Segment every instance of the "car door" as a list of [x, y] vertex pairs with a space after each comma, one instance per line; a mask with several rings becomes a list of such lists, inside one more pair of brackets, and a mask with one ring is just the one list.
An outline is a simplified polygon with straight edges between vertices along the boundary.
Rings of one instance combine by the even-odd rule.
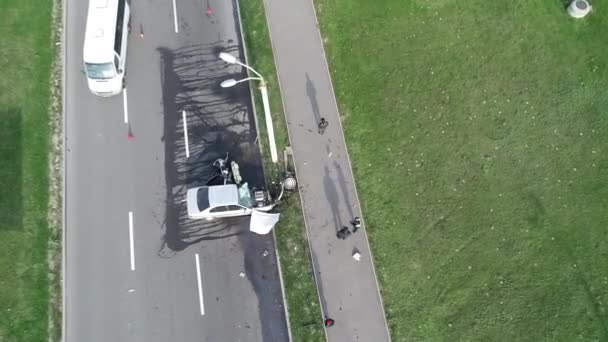
[[234, 217], [246, 215], [251, 212], [246, 208], [239, 205], [229, 205], [227, 206], [218, 206], [214, 207], [209, 210], [210, 215], [214, 218]]
[[238, 205], [228, 205], [227, 208], [229, 215], [229, 217], [243, 216], [249, 214], [249, 210], [246, 208], [242, 206]]
[[228, 208], [227, 206], [217, 206], [209, 209], [209, 213], [211, 217], [216, 218], [229, 217], [228, 214], [229, 213]]

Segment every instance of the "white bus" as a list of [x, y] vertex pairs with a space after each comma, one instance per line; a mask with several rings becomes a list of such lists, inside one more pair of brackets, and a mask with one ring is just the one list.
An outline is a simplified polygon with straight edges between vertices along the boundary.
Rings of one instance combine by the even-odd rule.
[[95, 95], [107, 97], [119, 94], [123, 90], [126, 62], [128, 33], [130, 28], [130, 7], [126, 0], [90, 0], [86, 28], [83, 53], [84, 69], [90, 91]]

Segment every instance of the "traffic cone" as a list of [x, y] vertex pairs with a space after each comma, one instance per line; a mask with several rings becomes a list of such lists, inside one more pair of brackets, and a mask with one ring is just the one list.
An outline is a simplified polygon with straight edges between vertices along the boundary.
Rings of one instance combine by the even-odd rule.
[[211, 7], [210, 4], [209, 0], [207, 0], [207, 4], [206, 13], [207, 17], [210, 17], [211, 16], [213, 12]]

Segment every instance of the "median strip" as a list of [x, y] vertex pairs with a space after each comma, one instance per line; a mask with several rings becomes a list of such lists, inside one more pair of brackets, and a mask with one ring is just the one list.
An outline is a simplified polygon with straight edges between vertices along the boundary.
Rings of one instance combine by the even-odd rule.
[[[284, 301], [287, 308], [287, 316], [292, 341], [310, 341], [321, 342], [326, 340], [322, 322], [323, 320], [314, 279], [298, 193], [294, 192], [281, 202], [278, 208], [281, 213], [281, 220], [274, 230], [277, 252], [285, 293]], [[264, 76], [267, 83], [269, 112], [272, 116], [275, 139], [279, 158], [277, 163], [273, 163], [267, 137], [268, 133], [265, 125], [258, 125], [259, 140], [261, 147], [266, 177], [270, 182], [282, 179], [284, 161], [282, 151], [288, 150], [289, 142], [280, 91], [278, 84], [262, 0], [251, 0], [239, 2], [244, 40], [246, 44], [246, 62], [252, 65]], [[257, 122], [265, 120], [264, 100], [258, 92], [252, 89]]]

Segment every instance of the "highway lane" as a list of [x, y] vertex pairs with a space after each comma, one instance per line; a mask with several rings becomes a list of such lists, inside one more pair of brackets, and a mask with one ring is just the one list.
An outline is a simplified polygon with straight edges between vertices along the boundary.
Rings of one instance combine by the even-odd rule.
[[[127, 92], [128, 124], [124, 123], [124, 96], [102, 99], [90, 94], [80, 70], [87, 2], [68, 1], [66, 16], [66, 264], [66, 341], [286, 341], [287, 332], [272, 238], [248, 233], [248, 219], [206, 222], [186, 220], [182, 201], [186, 188], [203, 183], [211, 173], [210, 162], [227, 152], [240, 161], [243, 175], [255, 185], [263, 183], [258, 147], [254, 143], [256, 135], [247, 86], [226, 90], [217, 86], [224, 78], [245, 76], [242, 71], [217, 60], [217, 52], [227, 49], [236, 55], [241, 54], [233, 1], [211, 1], [212, 16], [205, 16], [206, 2], [176, 0], [175, 5], [179, 33], [175, 31], [173, 2], [152, 0], [132, 3], [132, 28], [127, 65]], [[190, 158], [186, 158], [181, 110], [187, 110]], [[199, 256], [200, 289], [203, 295], [204, 316], [202, 315], [195, 255]], [[129, 212], [132, 212], [132, 247], [129, 231]], [[131, 251], [134, 256], [134, 271], [130, 261]], [[127, 140], [129, 126], [134, 138]], [[264, 250], [271, 252], [267, 257], [261, 256]]]

